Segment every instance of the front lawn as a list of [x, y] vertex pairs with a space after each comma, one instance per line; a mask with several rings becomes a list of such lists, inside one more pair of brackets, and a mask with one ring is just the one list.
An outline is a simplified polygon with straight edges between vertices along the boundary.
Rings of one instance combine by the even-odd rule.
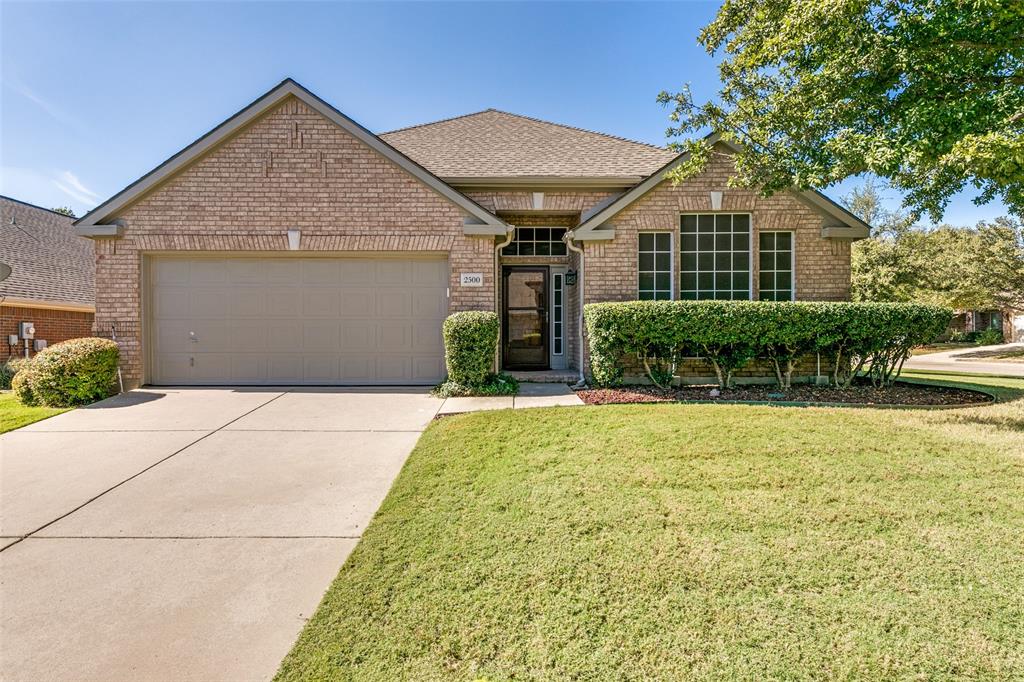
[[756, 407], [736, 405], [632, 405], [477, 413], [439, 420], [426, 431], [380, 510], [279, 671], [279, 680], [665, 679], [1010, 679], [1024, 675], [1024, 380], [997, 379], [1002, 403], [982, 408], [943, 411]]
[[0, 433], [4, 433], [67, 411], [67, 408], [26, 407], [19, 402], [13, 393], [3, 390], [0, 394]]

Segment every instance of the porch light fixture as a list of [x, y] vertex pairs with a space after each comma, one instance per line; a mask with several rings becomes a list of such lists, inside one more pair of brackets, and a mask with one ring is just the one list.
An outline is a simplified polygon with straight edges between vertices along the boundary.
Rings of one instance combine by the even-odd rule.
[[565, 274], [565, 286], [575, 286], [577, 282], [577, 271], [569, 269]]
[[288, 248], [293, 251], [299, 250], [301, 233], [299, 229], [287, 229]]

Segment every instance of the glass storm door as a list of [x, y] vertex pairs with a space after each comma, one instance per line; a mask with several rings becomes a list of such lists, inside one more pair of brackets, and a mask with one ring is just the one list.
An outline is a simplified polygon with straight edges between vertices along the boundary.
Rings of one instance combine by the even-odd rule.
[[547, 369], [549, 364], [548, 345], [548, 268], [505, 268], [503, 275], [503, 303], [504, 307], [503, 322], [504, 326], [503, 367], [507, 369]]

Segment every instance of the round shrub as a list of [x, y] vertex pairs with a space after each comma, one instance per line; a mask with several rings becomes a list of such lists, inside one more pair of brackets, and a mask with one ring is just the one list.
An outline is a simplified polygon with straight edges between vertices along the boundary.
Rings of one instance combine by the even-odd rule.
[[31, 379], [30, 377], [31, 371], [26, 367], [15, 373], [11, 382], [11, 388], [17, 398], [23, 405], [30, 406], [36, 406], [37, 402], [31, 388]]
[[468, 387], [483, 385], [491, 373], [496, 350], [499, 328], [499, 319], [496, 313], [480, 311], [455, 312], [445, 320], [442, 327], [445, 350], [445, 358], [449, 381]]
[[11, 357], [4, 363], [0, 364], [0, 389], [8, 389], [12, 388], [12, 382], [15, 375], [31, 361], [27, 359], [19, 357]]
[[35, 403], [53, 407], [67, 407], [89, 403], [112, 395], [115, 391], [119, 353], [117, 344], [110, 340], [98, 338], [78, 338], [59, 343], [40, 351], [26, 368], [15, 377], [19, 380], [24, 375], [25, 389]]

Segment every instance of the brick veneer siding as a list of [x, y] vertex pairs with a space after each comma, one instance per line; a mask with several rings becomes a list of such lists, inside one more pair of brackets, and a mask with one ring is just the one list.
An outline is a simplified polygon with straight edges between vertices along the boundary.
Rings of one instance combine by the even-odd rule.
[[[451, 272], [450, 310], [494, 309], [494, 241], [489, 237], [468, 237], [463, 234], [465, 212], [295, 98], [289, 98], [171, 179], [111, 219], [120, 219], [125, 227], [123, 238], [96, 240], [96, 327], [106, 331], [113, 324], [122, 347], [122, 367], [126, 384], [137, 385], [144, 379], [142, 346], [143, 256], [161, 252], [240, 252], [250, 255], [287, 251], [287, 229], [301, 229], [301, 252], [442, 252], [448, 255]], [[483, 287], [459, 287], [460, 271], [484, 272]]]
[[92, 336], [93, 330], [94, 313], [86, 312], [4, 305], [0, 307], [0, 332], [2, 339], [0, 346], [0, 361], [5, 361], [12, 356], [24, 357], [24, 342], [12, 348], [7, 344], [9, 334], [18, 334], [20, 323], [24, 321], [33, 322], [36, 330], [35, 339], [45, 339], [50, 345], [70, 339]]
[[[710, 191], [723, 191], [721, 213], [749, 213], [752, 217], [754, 256], [753, 261], [753, 298], [757, 299], [758, 266], [757, 249], [759, 230], [792, 230], [795, 235], [795, 295], [797, 300], [848, 300], [850, 293], [850, 241], [822, 239], [823, 216], [805, 204], [792, 193], [784, 192], [766, 198], [753, 191], [728, 187], [727, 183], [732, 167], [727, 157], [717, 154], [703, 175], [677, 185], [665, 181], [611, 220], [616, 232], [615, 240], [586, 243], [586, 280], [585, 303], [636, 300], [638, 288], [637, 252], [639, 232], [664, 231], [673, 233], [675, 281], [673, 287], [678, 292], [680, 264], [679, 234], [681, 213], [712, 213]], [[706, 362], [687, 360], [680, 365], [679, 374], [685, 381], [714, 376]], [[770, 367], [753, 364], [736, 374], [739, 378], [748, 380], [773, 375]], [[817, 358], [802, 359], [796, 374], [805, 376], [817, 373]], [[821, 358], [822, 374], [829, 371], [830, 363]], [[635, 376], [637, 368], [632, 367], [630, 374]]]

